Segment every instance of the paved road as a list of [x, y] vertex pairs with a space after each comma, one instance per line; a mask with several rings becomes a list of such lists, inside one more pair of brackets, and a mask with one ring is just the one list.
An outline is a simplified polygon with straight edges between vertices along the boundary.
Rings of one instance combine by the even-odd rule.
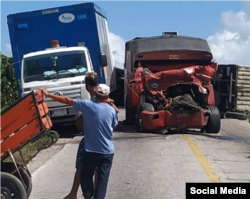
[[[121, 125], [114, 134], [116, 152], [106, 199], [165, 199], [169, 198], [174, 199], [181, 199], [185, 198], [185, 182], [250, 182], [250, 124], [244, 121], [232, 120], [226, 119], [222, 121], [222, 128], [220, 133], [216, 135], [203, 135], [198, 133], [162, 135], [143, 133], [138, 134], [130, 127]], [[76, 151], [81, 138], [77, 136], [70, 141], [57, 153], [53, 156], [39, 168], [33, 172], [33, 190], [30, 198], [35, 199], [60, 199], [67, 194], [71, 187], [74, 173], [74, 164]], [[81, 192], [79, 188], [79, 198], [81, 198]]]

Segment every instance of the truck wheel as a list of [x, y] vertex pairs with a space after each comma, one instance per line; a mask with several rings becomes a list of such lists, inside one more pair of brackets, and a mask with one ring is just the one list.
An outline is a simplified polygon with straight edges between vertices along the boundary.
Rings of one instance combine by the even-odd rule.
[[150, 111], [154, 111], [154, 108], [152, 104], [147, 103], [143, 103], [141, 104], [140, 104], [137, 110], [136, 124], [136, 128], [137, 132], [144, 132], [146, 130], [143, 124], [142, 117], [141, 113], [143, 113], [141, 112], [145, 110]]
[[[32, 189], [32, 180], [30, 175], [28, 171], [24, 168], [20, 168], [19, 170], [23, 180], [26, 186], [25, 188], [26, 188], [27, 197], [29, 197], [31, 193]], [[14, 164], [15, 163], [8, 162], [6, 162], [2, 164], [2, 171], [4, 171], [8, 173], [11, 173], [16, 170], [16, 168]], [[13, 175], [16, 177], [22, 182], [21, 180], [18, 172], [15, 172]]]
[[225, 115], [226, 118], [233, 118], [241, 120], [246, 120], [247, 119], [247, 115], [243, 113], [231, 112], [226, 112]]
[[18, 178], [11, 174], [3, 172], [1, 172], [1, 199], [26, 199], [28, 198], [27, 195], [25, 188], [22, 183]]
[[216, 134], [219, 133], [221, 125], [220, 114], [220, 113], [217, 107], [215, 106], [207, 106], [207, 107], [210, 112], [210, 113], [207, 124], [205, 128], [206, 133]]

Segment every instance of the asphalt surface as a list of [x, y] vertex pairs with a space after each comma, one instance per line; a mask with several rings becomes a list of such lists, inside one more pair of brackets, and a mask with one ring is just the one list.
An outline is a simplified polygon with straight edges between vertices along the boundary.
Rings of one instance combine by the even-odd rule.
[[[106, 198], [111, 199], [185, 199], [185, 182], [250, 182], [250, 124], [246, 121], [223, 119], [221, 131], [218, 135], [203, 134], [194, 132], [186, 134], [169, 134], [165, 135], [145, 133], [136, 133], [133, 127], [120, 125], [116, 132], [114, 132], [115, 148], [115, 155]], [[62, 199], [70, 190], [73, 181], [75, 158], [78, 145], [82, 137], [77, 136], [64, 143], [63, 147], [52, 155], [40, 154], [35, 159], [48, 159], [44, 163], [32, 172], [33, 180], [33, 189], [30, 199]], [[124, 118], [124, 112], [121, 112], [119, 118], [121, 122]], [[78, 199], [82, 198], [80, 187], [78, 193]], [[36, 161], [32, 161], [29, 166], [36, 164]]]

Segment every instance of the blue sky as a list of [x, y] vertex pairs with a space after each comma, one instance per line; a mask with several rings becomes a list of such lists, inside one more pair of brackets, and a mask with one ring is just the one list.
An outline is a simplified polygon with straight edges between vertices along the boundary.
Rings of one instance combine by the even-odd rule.
[[[126, 41], [138, 36], [154, 36], [159, 35], [164, 31], [177, 31], [182, 35], [196, 36], [206, 39], [217, 34], [225, 33], [225, 29], [233, 33], [239, 30], [230, 30], [229, 25], [225, 18], [223, 18], [223, 13], [230, 13], [225, 17], [230, 17], [237, 18], [239, 12], [247, 13], [245, 10], [250, 6], [241, 2], [159, 2], [109, 2], [99, 1], [101, 2], [94, 2], [107, 12], [110, 31], [117, 37], [115, 41]], [[6, 17], [9, 14], [40, 9], [55, 7], [80, 3], [84, 1], [61, 1], [27, 2], [1, 2], [1, 51], [4, 53], [9, 53], [8, 51], [7, 44], [9, 44], [9, 38]], [[248, 14], [245, 19], [247, 23], [250, 22]], [[114, 48], [120, 48], [117, 50], [121, 50], [122, 46]], [[214, 41], [219, 38], [213, 38]]]

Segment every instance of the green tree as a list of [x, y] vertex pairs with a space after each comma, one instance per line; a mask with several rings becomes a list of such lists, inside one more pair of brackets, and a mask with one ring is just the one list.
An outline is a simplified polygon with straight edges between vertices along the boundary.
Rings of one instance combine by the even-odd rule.
[[[13, 59], [2, 54], [1, 55], [1, 109], [2, 109], [11, 104], [16, 100], [18, 99], [17, 84], [17, 82], [15, 78], [15, 74], [13, 62]], [[11, 66], [13, 71], [13, 77], [11, 80], [7, 80], [6, 73], [6, 68], [9, 66]]]

